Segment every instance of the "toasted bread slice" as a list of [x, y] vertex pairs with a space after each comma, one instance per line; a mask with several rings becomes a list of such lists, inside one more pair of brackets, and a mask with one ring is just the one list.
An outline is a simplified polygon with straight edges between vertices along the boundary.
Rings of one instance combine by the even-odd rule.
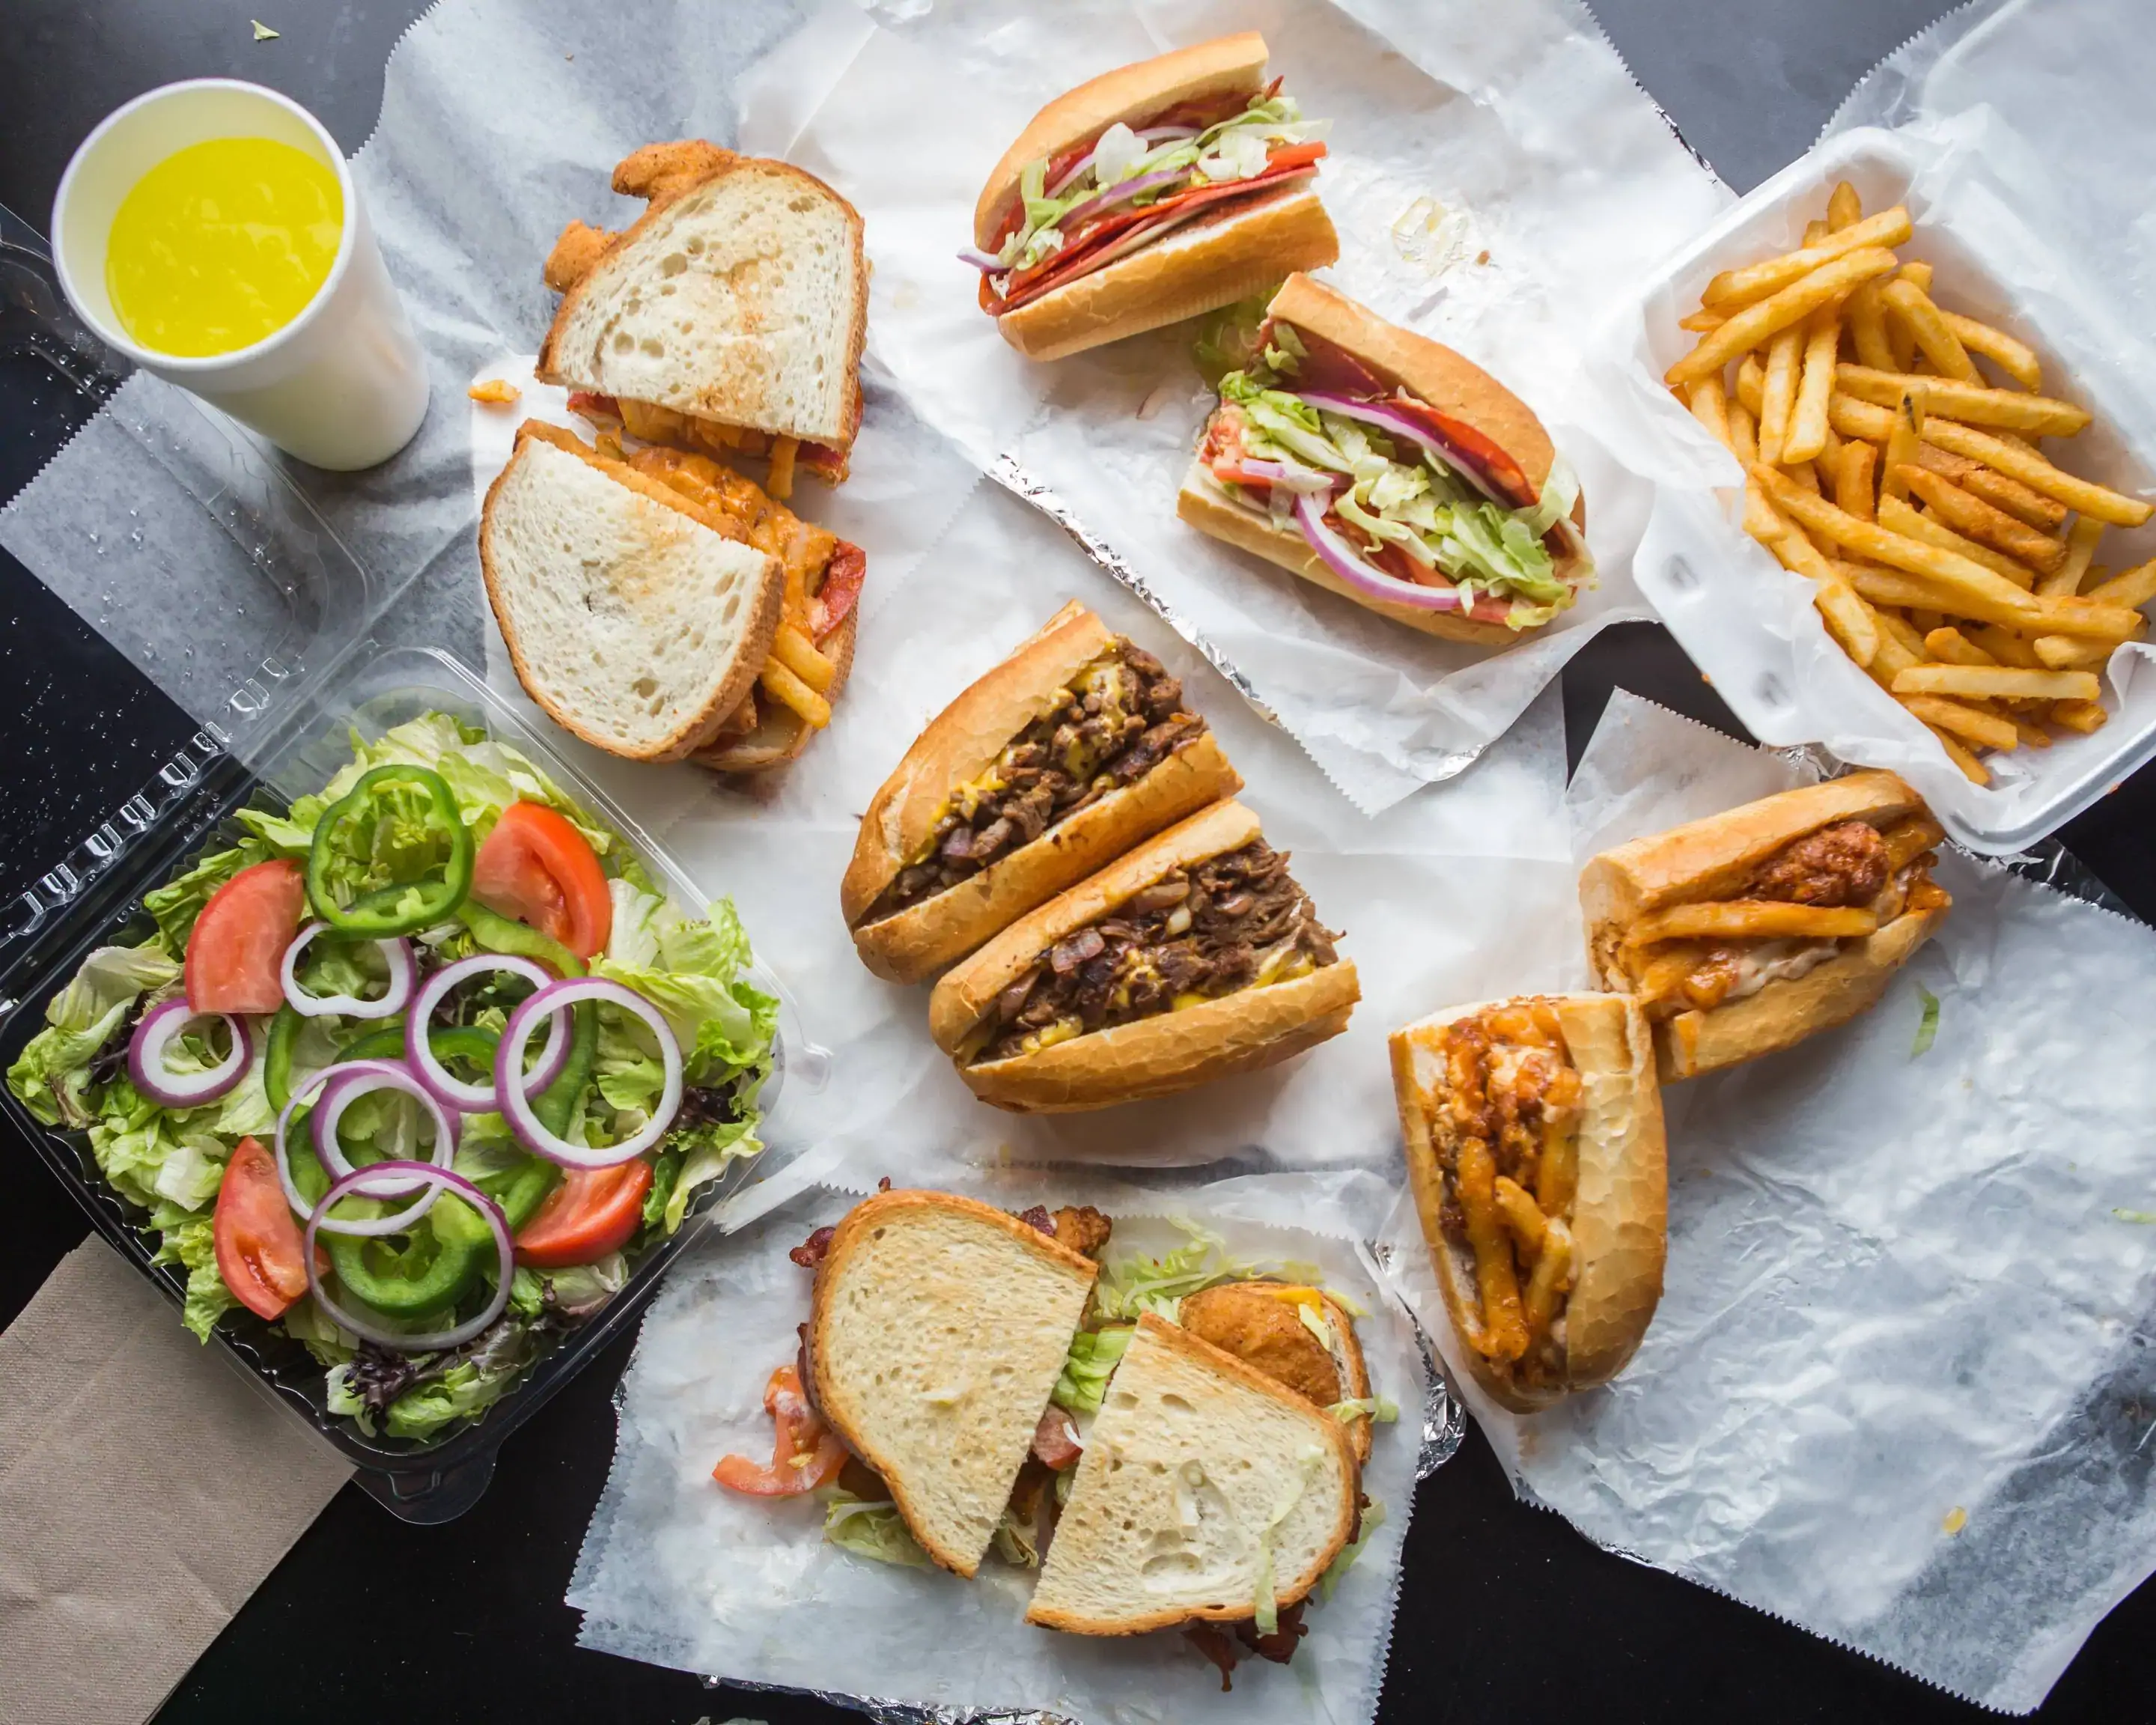
[[511, 459], [488, 490], [480, 531], [480, 553], [487, 594], [523, 687], [555, 722], [599, 747], [631, 759], [678, 760], [706, 742], [749, 690], [771, 649], [784, 598], [778, 561], [723, 535], [688, 499], [588, 448], [562, 429], [531, 420], [520, 429]]
[[540, 352], [536, 374], [542, 380], [831, 449], [842, 476], [862, 410], [857, 370], [865, 337], [867, 275], [859, 212], [819, 179], [784, 162], [742, 157], [696, 140], [645, 146], [617, 167], [614, 190], [650, 199], [645, 214], [619, 236], [572, 223], [547, 262], [547, 279], [567, 292]]
[[1255, 1617], [1263, 1592], [1284, 1608], [1307, 1594], [1353, 1535], [1360, 1486], [1352, 1440], [1338, 1420], [1252, 1366], [1151, 1313], [1144, 1316], [1108, 1388], [1026, 1615], [1029, 1622], [1089, 1635], [1127, 1635], [1201, 1619], [1235, 1622]]
[[1080, 1324], [1098, 1266], [1032, 1225], [983, 1203], [946, 1194], [894, 1190], [865, 1200], [839, 1222], [816, 1276], [809, 1345], [816, 1402], [824, 1416], [860, 1459], [882, 1476], [915, 1538], [940, 1566], [970, 1578], [987, 1552]]

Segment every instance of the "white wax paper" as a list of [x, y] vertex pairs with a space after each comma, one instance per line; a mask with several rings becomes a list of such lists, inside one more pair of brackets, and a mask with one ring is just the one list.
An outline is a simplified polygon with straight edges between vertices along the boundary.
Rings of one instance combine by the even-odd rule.
[[[1867, 1016], [1781, 1055], [1667, 1090], [1671, 1240], [1664, 1298], [1639, 1354], [1614, 1384], [1526, 1419], [1466, 1396], [1525, 1497], [1556, 1509], [1599, 1543], [1691, 1578], [1992, 1707], [2033, 1710], [2097, 1621], [2156, 1565], [2148, 1348], [2156, 1249], [2144, 1213], [2156, 1207], [2156, 932], [1961, 854], [1946, 854], [1938, 873], [1957, 901], [1944, 925]], [[1569, 793], [1580, 856], [1799, 783], [1801, 770], [1620, 691], [1593, 739]], [[1455, 1343], [1404, 1205], [1395, 1256], [1424, 1323], [1449, 1356]], [[1934, 1043], [1915, 1052], [1926, 990], [1940, 1003]]]
[[1230, 1694], [1178, 1632], [1101, 1640], [1030, 1628], [1021, 1621], [1034, 1574], [988, 1560], [975, 1580], [860, 1559], [822, 1541], [820, 1504], [750, 1500], [716, 1486], [710, 1471], [725, 1453], [767, 1454], [772, 1432], [761, 1394], [773, 1368], [792, 1360], [808, 1307], [808, 1276], [785, 1255], [815, 1226], [834, 1221], [872, 1185], [878, 1163], [861, 1163], [834, 1188], [819, 1186], [741, 1233], [699, 1244], [675, 1266], [649, 1314], [619, 1396], [618, 1453], [567, 1596], [583, 1614], [580, 1645], [740, 1682], [947, 1709], [1039, 1711], [1090, 1725], [1234, 1720], [1238, 1725], [1346, 1724], [1373, 1717], [1383, 1677], [1417, 1466], [1423, 1372], [1413, 1323], [1359, 1243], [1374, 1236], [1392, 1198], [1390, 1185], [1365, 1173], [1253, 1176], [1182, 1190], [1115, 1185], [1061, 1169], [1011, 1168], [986, 1175], [940, 1169], [938, 1184], [1009, 1207], [1092, 1202], [1115, 1220], [1107, 1259], [1183, 1245], [1173, 1217], [1215, 1230], [1237, 1258], [1315, 1263], [1323, 1282], [1368, 1310], [1357, 1323], [1374, 1389], [1401, 1406], [1399, 1423], [1378, 1425], [1363, 1489], [1384, 1507], [1384, 1522], [1330, 1599], [1312, 1604], [1291, 1666], [1239, 1663]]
[[[2012, 0], [1959, 10], [1892, 58], [1859, 88], [1820, 146], [1751, 193], [1676, 258], [1612, 336], [1628, 367], [1642, 434], [1736, 482], [1735, 466], [1661, 384], [1662, 372], [1697, 339], [1676, 326], [1714, 271], [1794, 247], [1837, 180], [1850, 178], [1871, 210], [1906, 201], [1917, 231], [1901, 254], [1933, 263], [1940, 304], [2012, 331], [2045, 360], [2046, 391], [2091, 408], [2098, 423], [2076, 438], [2046, 439], [2045, 453], [2067, 470], [2136, 496], [2156, 497], [2156, 352], [2145, 339], [2156, 316], [2143, 174], [2156, 138], [2147, 88], [2156, 70], [2142, 9], [2115, 0]], [[1810, 583], [1787, 572], [1735, 526], [1734, 515], [1693, 491], [1663, 499], [1635, 564], [1640, 587], [1755, 737], [1774, 744], [1820, 741], [1844, 760], [1897, 770], [1916, 784], [1958, 838], [1989, 852], [2010, 852], [2058, 827], [2156, 750], [2156, 649], [2131, 644], [2113, 655], [2103, 679], [2111, 721], [2088, 737], [2061, 732], [2055, 747], [1987, 757], [1994, 780], [1982, 788], [1968, 782], [1918, 721], [1832, 645], [1810, 604]], [[2107, 531], [2097, 555], [2114, 573], [2156, 554], [2156, 526]]]
[[[1455, 774], [1522, 711], [1573, 652], [1605, 623], [1648, 614], [1628, 573], [1656, 478], [1602, 383], [1580, 364], [1584, 339], [1615, 293], [1722, 208], [1729, 196], [1679, 143], [1579, 5], [1548, 0], [1493, 8], [1462, 0], [1235, 0], [1168, 6], [1128, 0], [1069, 0], [1049, 8], [983, 0], [944, 7], [877, 7], [878, 29], [834, 83], [789, 153], [844, 190], [863, 210], [875, 264], [869, 343], [916, 406], [986, 468], [1070, 512], [1184, 634], [1230, 665], [1362, 809], [1381, 811], [1424, 783]], [[1458, 347], [1534, 404], [1582, 476], [1601, 585], [1532, 642], [1497, 655], [1424, 638], [1183, 526], [1173, 501], [1210, 399], [1189, 362], [1189, 324], [1050, 365], [1022, 360], [977, 307], [977, 273], [952, 254], [972, 244], [972, 208], [990, 168], [1041, 104], [1091, 75], [1176, 46], [1258, 28], [1306, 115], [1334, 122], [1319, 184], [1342, 239], [1342, 259], [1327, 275], [1382, 313]]]

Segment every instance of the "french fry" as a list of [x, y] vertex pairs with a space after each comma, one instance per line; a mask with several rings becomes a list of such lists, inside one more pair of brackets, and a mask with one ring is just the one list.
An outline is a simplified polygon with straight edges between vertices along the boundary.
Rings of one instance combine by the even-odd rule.
[[1885, 323], [1888, 354], [1892, 363], [1887, 369], [1903, 373], [1912, 372], [1922, 360], [1922, 356], [1912, 329], [1907, 320], [1897, 315], [1887, 316], [1887, 304], [1884, 296], [1884, 283], [1874, 283]]
[[1869, 665], [1878, 652], [1878, 636], [1871, 610], [1864, 606], [1851, 587], [1819, 551], [1800, 528], [1792, 525], [1769, 547], [1787, 567], [1815, 583], [1814, 602], [1831, 635], [1859, 668]]
[[1758, 431], [1760, 459], [1779, 465], [1785, 459], [1783, 450], [1794, 398], [1804, 336], [1804, 326], [1793, 325], [1778, 333], [1768, 347]]
[[1907, 614], [1912, 630], [1921, 637], [1945, 626], [1945, 612], [1928, 608], [1910, 608]]
[[1808, 461], [1786, 465], [1784, 469], [1787, 477], [1814, 495], [1824, 495], [1817, 475], [1812, 464]]
[[1944, 664], [1979, 666], [1997, 665], [1998, 661], [1990, 655], [1964, 636], [1958, 629], [1949, 626], [1934, 629], [1925, 635], [1924, 645], [1931, 658]]
[[1988, 624], [1969, 632], [1971, 639], [2001, 665], [2027, 670], [2042, 669], [2041, 662], [2035, 655], [2031, 640], [2009, 628]]
[[1902, 475], [1907, 490], [1923, 500], [1938, 518], [1961, 535], [1999, 552], [2041, 574], [2050, 574], [2065, 562], [2068, 548], [2064, 542], [2030, 527], [1938, 475], [1912, 465]]
[[1946, 731], [1988, 748], [2011, 751], [2021, 742], [2014, 721], [1947, 697], [1897, 694], [1902, 705], [1935, 730]]
[[[1926, 662], [1927, 657], [1922, 634], [1904, 614], [1892, 608], [1876, 608], [1867, 607], [1883, 639], [1891, 639], [1901, 649], [1894, 658], [1893, 670], [1898, 670], [1907, 665]], [[1882, 650], [1871, 669], [1878, 670], [1890, 655]]]
[[[1800, 324], [1821, 306], [1844, 295], [1858, 285], [1888, 273], [1897, 264], [1892, 252], [1866, 244], [1833, 258], [1731, 316], [1666, 373], [1665, 382], [1679, 385], [1717, 371], [1782, 331]], [[1859, 227], [1830, 237], [1820, 251], [1845, 241]]]
[[1922, 434], [1926, 441], [1995, 469], [2076, 511], [2116, 526], [2132, 527], [2143, 525], [2156, 511], [2156, 505], [2127, 496], [2061, 470], [2020, 440], [1987, 434], [1950, 420], [1928, 420]]
[[1921, 443], [1925, 416], [1920, 398], [1905, 392], [1894, 406], [1892, 419], [1882, 454], [1880, 495], [1881, 502], [1890, 499], [1907, 499], [1907, 484], [1902, 471], [1914, 460], [1915, 451]]
[[1742, 523], [1744, 532], [1771, 549], [1774, 542], [1787, 531], [1789, 524], [1770, 506], [1758, 483], [1750, 477], [1750, 466], [1757, 459], [1756, 432], [1752, 415], [1738, 403], [1728, 406], [1730, 448], [1746, 473], [1744, 511]]
[[1888, 409], [1861, 401], [1838, 390], [1830, 401], [1830, 423], [1832, 429], [1846, 439], [1856, 439], [1884, 446], [1892, 434], [1895, 414]]
[[1499, 1214], [1513, 1237], [1522, 1259], [1531, 1265], [1539, 1256], [1548, 1235], [1548, 1218], [1535, 1200], [1520, 1184], [1501, 1174], [1494, 1178], [1494, 1200]]
[[1838, 183], [1830, 197], [1827, 209], [1827, 226], [1830, 231], [1839, 232], [1855, 226], [1861, 218], [1861, 205], [1859, 195], [1851, 182], [1845, 180]]
[[2153, 560], [2110, 578], [2091, 590], [2084, 598], [2096, 603], [2138, 608], [2156, 598], [2156, 560]]
[[1804, 328], [1799, 372], [1799, 381], [1783, 444], [1783, 461], [1813, 460], [1824, 452], [1831, 433], [1828, 420], [1828, 406], [1835, 384], [1840, 326], [1839, 306], [1831, 303], [1815, 312]]
[[1641, 917], [1626, 935], [1627, 942], [1640, 947], [1668, 938], [1858, 938], [1876, 932], [1877, 914], [1866, 907], [1824, 907], [1768, 900], [1735, 900], [1678, 905]]
[[779, 436], [773, 442], [765, 490], [771, 497], [782, 501], [790, 498], [798, 448], [798, 440], [790, 436]]
[[1928, 814], [1914, 814], [1884, 830], [1881, 834], [1887, 850], [1889, 869], [1898, 871], [1942, 842], [1945, 836], [1943, 827]]
[[2041, 749], [2053, 747], [2053, 737], [2041, 726], [2016, 714], [2010, 718], [2021, 746]]
[[1686, 403], [1694, 418], [1725, 448], [1730, 446], [1727, 397], [1722, 376], [1718, 373], [1696, 381], [1690, 388]]
[[835, 679], [839, 666], [819, 650], [809, 636], [791, 624], [782, 623], [774, 638], [771, 656], [778, 661], [819, 696], [826, 693]]
[[1976, 667], [1947, 665], [1919, 665], [1898, 673], [1893, 680], [1895, 694], [1930, 694], [1994, 698], [2021, 698], [2056, 701], [2094, 701], [2100, 691], [2097, 678], [2091, 673], [2023, 670], [2010, 666]]
[[1702, 309], [1688, 315], [1679, 321], [1679, 326], [1687, 331], [1702, 334], [1710, 332], [1727, 321], [1727, 313]]
[[2033, 393], [2041, 389], [2042, 379], [2041, 362], [2032, 350], [2005, 331], [1969, 317], [1942, 311], [1941, 318], [1966, 351], [1990, 359], [2022, 388]]
[[1953, 762], [1970, 781], [1980, 786], [1988, 785], [1991, 776], [1989, 771], [1972, 752], [1949, 733], [1935, 726], [1928, 726]]
[[1928, 297], [1931, 291], [1933, 279], [1933, 266], [1927, 262], [1912, 261], [1902, 265], [1896, 273], [1895, 280], [1911, 283]]
[[2092, 517], [2077, 517], [2067, 534], [2062, 558], [2039, 584], [2038, 591], [2047, 593], [2077, 593], [2092, 562], [2096, 547], [2107, 524]]
[[1846, 363], [1837, 366], [1834, 386], [1846, 394], [1891, 408], [1906, 392], [1917, 394], [1927, 413], [1968, 424], [2001, 428], [2035, 435], [2072, 436], [2085, 429], [2093, 418], [2087, 410], [2069, 403], [2017, 390], [1996, 389], [1947, 378], [1883, 372]]
[[1845, 303], [1845, 321], [1858, 361], [1868, 367], [1887, 370], [1895, 369], [1895, 356], [1887, 333], [1883, 305], [1876, 282], [1867, 282], [1853, 291]]
[[[1826, 265], [1861, 251], [1889, 248], [1905, 243], [1914, 231], [1907, 209], [1898, 205], [1830, 234], [1817, 244], [1714, 276], [1702, 293], [1702, 303], [1705, 307], [1732, 311], [1760, 303]], [[1885, 268], [1871, 273], [1887, 274]]]
[[1739, 363], [1737, 374], [1737, 400], [1751, 413], [1756, 424], [1763, 404], [1765, 372], [1757, 352], [1746, 353]]
[[2027, 594], [2017, 603], [1990, 594], [1979, 595], [1953, 589], [1919, 574], [1867, 564], [1849, 565], [1847, 578], [1861, 596], [1874, 605], [1932, 610], [1997, 628], [2003, 634], [2013, 629], [2041, 629], [2046, 625], [2033, 621], [2029, 614]]
[[[2064, 526], [2071, 511], [2055, 500], [2046, 497], [2008, 475], [1926, 444], [1918, 449], [1918, 465], [1953, 479], [1954, 482], [2025, 524], [2053, 534]], [[1960, 471], [1950, 471], [1944, 464], [1954, 464]]]
[[1881, 497], [1877, 520], [1881, 526], [1965, 557], [1988, 568], [2025, 591], [2033, 588], [2035, 572], [2010, 557], [1960, 536], [1934, 516], [1921, 513], [1901, 499]]
[[1861, 520], [1872, 520], [1876, 515], [1875, 470], [1878, 449], [1871, 444], [1849, 439], [1841, 444], [1835, 490], [1837, 506]]
[[2035, 655], [2044, 667], [2055, 670], [2082, 670], [2099, 668], [2107, 662], [2114, 648], [2109, 642], [2090, 642], [2066, 636], [2047, 635], [2037, 637], [2031, 644]]
[[1974, 364], [1922, 288], [1903, 275], [1881, 286], [1881, 295], [1890, 317], [1904, 324], [1917, 346], [1942, 376], [1978, 385], [1983, 382]]
[[809, 726], [819, 731], [829, 724], [832, 712], [829, 702], [778, 659], [767, 659], [757, 680], [763, 691], [798, 715]]
[[2098, 701], [2061, 701], [2053, 706], [2051, 716], [2052, 721], [2066, 728], [2082, 734], [2092, 733], [2107, 721], [2108, 714]]
[[2124, 639], [2141, 626], [2138, 612], [2086, 598], [2044, 598], [2028, 593], [1996, 572], [1961, 555], [1858, 519], [1797, 487], [1764, 464], [1755, 463], [1750, 470], [1761, 486], [1767, 501], [1809, 529], [1868, 560], [1924, 578], [1942, 596], [1927, 602], [1933, 608], [1972, 616], [1972, 601], [1994, 609], [2002, 606], [2031, 631]]

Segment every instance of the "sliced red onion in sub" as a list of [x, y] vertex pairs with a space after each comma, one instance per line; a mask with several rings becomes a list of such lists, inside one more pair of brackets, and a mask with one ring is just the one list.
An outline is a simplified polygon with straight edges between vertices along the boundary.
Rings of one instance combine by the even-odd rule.
[[[498, 973], [516, 975], [543, 990], [557, 978], [536, 960], [511, 955], [480, 954], [449, 964], [431, 976], [414, 996], [407, 1029], [407, 1062], [419, 1081], [443, 1106], [463, 1113], [495, 1112], [500, 1107], [498, 1091], [491, 1074], [485, 1081], [465, 1081], [454, 1076], [431, 1049], [431, 1019], [453, 988], [474, 978]], [[570, 1043], [566, 1019], [557, 1014], [551, 1021], [549, 1038], [533, 1070], [521, 1078], [521, 1087], [529, 1094], [538, 1094], [552, 1085], [567, 1063]]]
[[[407, 1353], [430, 1353], [456, 1347], [480, 1334], [499, 1317], [507, 1304], [514, 1267], [514, 1243], [500, 1207], [468, 1178], [434, 1163], [398, 1161], [377, 1164], [355, 1171], [334, 1183], [309, 1215], [303, 1238], [303, 1256], [311, 1293], [325, 1315], [339, 1326], [381, 1346]], [[487, 1222], [498, 1250], [498, 1272], [492, 1297], [480, 1313], [450, 1328], [421, 1333], [405, 1333], [368, 1322], [331, 1300], [316, 1265], [316, 1243], [320, 1231], [356, 1232], [353, 1224], [338, 1224], [326, 1214], [336, 1203], [349, 1196], [378, 1197], [393, 1183], [405, 1190], [416, 1183], [429, 1185], [428, 1206], [444, 1191], [451, 1191], [473, 1205]]]
[[[607, 978], [585, 978], [555, 982], [521, 1003], [512, 1012], [496, 1052], [495, 1081], [503, 1114], [525, 1147], [566, 1168], [594, 1169], [619, 1165], [655, 1147], [664, 1138], [680, 1106], [683, 1088], [683, 1059], [679, 1044], [662, 1014], [634, 990]], [[594, 1148], [573, 1144], [548, 1131], [537, 1118], [530, 1096], [516, 1084], [526, 1047], [543, 1018], [561, 1014], [586, 1001], [610, 1005], [638, 1019], [653, 1032], [660, 1050], [663, 1074], [662, 1094], [651, 1118], [643, 1130], [618, 1144]]]
[[1457, 472], [1485, 498], [1507, 510], [1516, 506], [1496, 490], [1478, 462], [1436, 436], [1409, 415], [1382, 405], [1327, 392], [1297, 392], [1300, 399], [1322, 411], [1378, 427], [1391, 435], [1404, 439], [1436, 455], [1446, 470]]
[[1299, 495], [1295, 506], [1296, 520], [1306, 542], [1334, 574], [1357, 591], [1386, 603], [1435, 612], [1456, 612], [1462, 608], [1460, 593], [1456, 588], [1425, 586], [1384, 574], [1362, 560], [1348, 541], [1323, 521], [1324, 502], [1310, 495]]
[[388, 981], [384, 994], [370, 999], [354, 995], [319, 996], [304, 992], [296, 978], [296, 964], [300, 954], [312, 940], [329, 929], [330, 924], [318, 919], [305, 925], [285, 950], [281, 966], [282, 988], [286, 1000], [298, 1014], [309, 1017], [338, 1015], [366, 1020], [388, 1018], [403, 1009], [412, 994], [417, 980], [417, 963], [409, 941], [400, 937], [372, 942], [388, 964]]
[[[174, 998], [144, 1014], [131, 1039], [127, 1057], [128, 1076], [136, 1091], [162, 1106], [183, 1110], [220, 1099], [239, 1084], [252, 1060], [253, 1039], [244, 1020], [235, 1014], [194, 1012], [184, 998]], [[221, 1019], [228, 1028], [231, 1045], [227, 1055], [213, 1067], [198, 1073], [177, 1076], [168, 1070], [165, 1059], [172, 1042], [198, 1019]]]

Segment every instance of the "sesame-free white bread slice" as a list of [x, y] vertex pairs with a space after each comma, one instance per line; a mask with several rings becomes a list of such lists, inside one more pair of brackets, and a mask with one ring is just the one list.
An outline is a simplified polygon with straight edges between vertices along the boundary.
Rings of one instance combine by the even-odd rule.
[[1092, 1288], [1097, 1266], [1029, 1224], [983, 1203], [937, 1192], [893, 1191], [865, 1200], [839, 1224], [817, 1276], [810, 1338], [811, 1368], [819, 1409], [843, 1439], [882, 1478], [917, 1543], [942, 1567], [971, 1577], [986, 1553], [1031, 1445]]
[[480, 541], [487, 592], [523, 687], [556, 722], [603, 749], [636, 760], [675, 760], [707, 740], [748, 688], [767, 655], [783, 596], [774, 561], [543, 439], [525, 435], [487, 497]]
[[1352, 1445], [1340, 1420], [1235, 1357], [1152, 1314], [1145, 1315], [1109, 1385], [1027, 1612], [1029, 1622], [1100, 1636], [1134, 1634], [1198, 1619], [1237, 1621], [1254, 1616], [1268, 1552], [1273, 1599], [1282, 1609], [1306, 1596], [1351, 1537], [1360, 1487]]
[[542, 352], [541, 372], [571, 387], [653, 403], [736, 425], [844, 449], [854, 439], [855, 374], [867, 295], [859, 216], [845, 201], [812, 177], [783, 164], [738, 157], [708, 182], [654, 209], [616, 242], [564, 300]]

